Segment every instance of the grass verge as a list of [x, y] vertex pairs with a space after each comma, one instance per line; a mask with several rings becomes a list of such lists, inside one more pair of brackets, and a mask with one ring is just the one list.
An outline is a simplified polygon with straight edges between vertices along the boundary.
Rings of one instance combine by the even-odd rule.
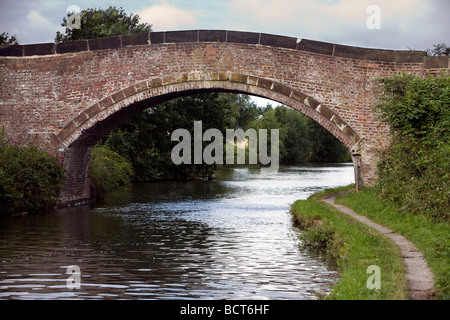
[[352, 209], [359, 214], [366, 216], [373, 221], [389, 228], [395, 232], [404, 236], [414, 243], [417, 247], [424, 254], [425, 258], [435, 277], [435, 298], [438, 299], [450, 300], [450, 223], [446, 222], [437, 222], [431, 218], [421, 215], [399, 212], [399, 208], [393, 204], [386, 201], [380, 201], [376, 194], [376, 190], [369, 188], [365, 188], [358, 193], [352, 192], [337, 197], [336, 202]]
[[[337, 193], [349, 190], [351, 186], [323, 191], [317, 193], [305, 200], [299, 200], [292, 204], [291, 211], [293, 215], [294, 222], [303, 230], [300, 237], [302, 245], [309, 247], [317, 247], [324, 251], [327, 257], [335, 262], [338, 266], [339, 280], [334, 286], [332, 293], [324, 298], [329, 299], [360, 300], [400, 300], [407, 299], [407, 284], [405, 276], [405, 270], [398, 246], [386, 236], [381, 234], [341, 212], [333, 207], [320, 201], [321, 198], [331, 193]], [[371, 266], [378, 266], [380, 271], [380, 289], [373, 288], [369, 285], [373, 283], [373, 275], [369, 268]]]

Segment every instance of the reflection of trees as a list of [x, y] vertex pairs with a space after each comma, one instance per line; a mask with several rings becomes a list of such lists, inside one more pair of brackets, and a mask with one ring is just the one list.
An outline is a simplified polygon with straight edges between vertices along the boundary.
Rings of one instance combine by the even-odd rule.
[[[159, 210], [158, 203], [151, 204], [147, 203], [135, 205], [131, 204], [123, 207], [111, 207], [92, 211], [89, 217], [85, 217], [89, 222], [88, 239], [82, 233], [78, 233], [80, 243], [88, 241], [90, 252], [81, 258], [88, 264], [90, 260], [93, 266], [92, 273], [119, 273], [128, 281], [145, 278], [146, 282], [154, 280], [171, 283], [179, 283], [185, 275], [186, 264], [197, 263], [199, 256], [198, 252], [204, 253], [204, 248], [208, 247], [208, 239], [211, 229], [204, 223], [189, 221], [179, 218], [176, 210], [164, 211]], [[66, 223], [68, 227], [67, 232], [73, 234], [72, 230], [87, 227], [80, 214], [80, 219], [76, 221], [72, 219]], [[172, 205], [176, 207], [176, 202]], [[152, 210], [153, 206], [157, 210]]]

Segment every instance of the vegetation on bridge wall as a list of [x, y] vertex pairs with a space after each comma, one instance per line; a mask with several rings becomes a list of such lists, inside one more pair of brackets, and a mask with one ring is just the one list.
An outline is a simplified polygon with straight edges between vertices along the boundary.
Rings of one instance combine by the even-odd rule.
[[382, 86], [382, 93], [381, 102], [377, 107], [384, 122], [390, 125], [392, 140], [390, 147], [384, 152], [382, 159], [378, 164], [379, 178], [377, 185], [381, 196], [395, 202], [401, 206], [403, 211], [408, 211], [417, 214], [422, 213], [437, 219], [450, 220], [450, 162], [450, 75], [432, 76], [425, 79], [404, 74], [378, 80]]

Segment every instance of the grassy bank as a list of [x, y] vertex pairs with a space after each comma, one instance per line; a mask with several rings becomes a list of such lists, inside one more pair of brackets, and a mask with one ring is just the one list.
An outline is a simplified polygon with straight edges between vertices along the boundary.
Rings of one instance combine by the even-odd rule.
[[[407, 298], [407, 286], [404, 265], [397, 246], [387, 237], [382, 235], [319, 200], [328, 193], [333, 193], [347, 190], [346, 187], [318, 192], [306, 200], [298, 200], [292, 206], [291, 210], [296, 224], [302, 229], [301, 242], [303, 246], [315, 247], [323, 250], [328, 258], [336, 262], [338, 266], [339, 280], [335, 285], [332, 292], [326, 299], [365, 300], [381, 300], [385, 299], [400, 300]], [[378, 266], [381, 272], [380, 283], [380, 289], [369, 289], [367, 283], [372, 274], [368, 272], [368, 268], [373, 265]]]
[[437, 222], [428, 216], [408, 213], [409, 212], [400, 212], [399, 207], [391, 203], [383, 202], [378, 199], [374, 189], [364, 189], [358, 193], [352, 192], [342, 196], [337, 197], [336, 202], [351, 208], [356, 212], [367, 217], [373, 221], [389, 228], [395, 232], [404, 236], [414, 243], [417, 247], [424, 254], [425, 258], [435, 277], [435, 289], [436, 293], [435, 298], [449, 300], [450, 298], [450, 223], [446, 222]]
[[[303, 231], [301, 238], [302, 246], [317, 247], [324, 251], [327, 257], [335, 261], [338, 266], [340, 279], [334, 287], [332, 292], [327, 299], [407, 299], [407, 286], [404, 265], [397, 246], [389, 238], [372, 230], [330, 206], [319, 200], [328, 194], [341, 194], [336, 198], [336, 202], [351, 208], [360, 215], [366, 216], [375, 222], [385, 226], [397, 233], [405, 236], [421, 250], [435, 276], [435, 299], [450, 299], [450, 227], [449, 223], [438, 222], [427, 216], [401, 212], [397, 206], [379, 199], [374, 189], [363, 189], [360, 193], [352, 192], [352, 186], [322, 191], [312, 195], [309, 199], [296, 201], [292, 206], [293, 219]], [[375, 265], [380, 267], [381, 275], [381, 289], [368, 289], [366, 283], [371, 274], [367, 273], [368, 265]]]

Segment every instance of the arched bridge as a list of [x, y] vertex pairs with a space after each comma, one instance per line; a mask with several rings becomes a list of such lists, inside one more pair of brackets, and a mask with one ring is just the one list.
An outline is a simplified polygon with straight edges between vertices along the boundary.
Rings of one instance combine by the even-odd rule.
[[1, 47], [0, 52], [0, 125], [5, 126], [8, 137], [16, 144], [36, 143], [54, 152], [58, 152], [67, 170], [67, 180], [61, 195], [62, 202], [79, 201], [89, 198], [88, 165], [92, 148], [100, 138], [131, 116], [154, 104], [192, 93], [219, 91], [250, 94], [275, 100], [301, 112], [318, 122], [348, 147], [358, 168], [356, 180], [369, 185], [376, 180], [377, 151], [386, 143], [387, 128], [379, 123], [372, 107], [377, 103], [375, 78], [404, 72], [422, 76], [449, 69], [448, 57], [427, 57], [424, 52], [369, 49], [268, 34], [218, 30], [155, 32], [93, 39], [56, 44], [50, 43]]

